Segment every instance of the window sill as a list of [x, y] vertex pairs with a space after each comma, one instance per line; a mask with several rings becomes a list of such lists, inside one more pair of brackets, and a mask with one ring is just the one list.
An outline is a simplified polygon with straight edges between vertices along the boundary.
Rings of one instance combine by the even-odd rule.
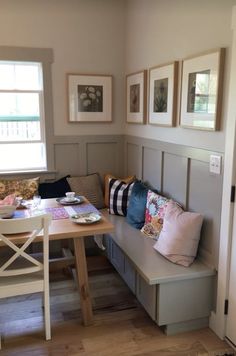
[[58, 172], [55, 170], [29, 170], [25, 171], [12, 171], [0, 172], [0, 176], [14, 176], [35, 175], [35, 174], [40, 175], [46, 175], [55, 174]]

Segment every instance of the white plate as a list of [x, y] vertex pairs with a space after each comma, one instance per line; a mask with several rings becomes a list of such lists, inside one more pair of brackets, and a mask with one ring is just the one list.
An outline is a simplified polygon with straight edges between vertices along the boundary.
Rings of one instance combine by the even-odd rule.
[[82, 203], [84, 201], [83, 198], [78, 196], [79, 197], [77, 197], [74, 199], [69, 201], [65, 198], [58, 198], [56, 199], [58, 203], [62, 204], [63, 205], [74, 205]]
[[98, 222], [100, 219], [101, 221], [101, 215], [100, 215], [96, 213], [86, 213], [84, 214], [77, 214], [73, 215], [70, 217], [73, 222], [80, 224], [92, 224]]

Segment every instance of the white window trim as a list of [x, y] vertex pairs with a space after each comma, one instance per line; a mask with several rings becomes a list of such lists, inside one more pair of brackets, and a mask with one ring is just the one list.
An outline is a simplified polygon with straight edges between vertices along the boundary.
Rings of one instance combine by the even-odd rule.
[[[18, 47], [0, 46], [0, 61], [29, 62], [40, 62], [42, 65], [42, 71], [43, 79], [42, 77], [43, 96], [42, 100], [44, 101], [44, 111], [42, 114], [42, 120], [44, 120], [45, 133], [42, 137], [45, 143], [47, 169], [37, 170], [43, 172], [47, 171], [51, 172], [55, 171], [54, 164], [54, 155], [53, 138], [54, 134], [53, 123], [53, 107], [51, 71], [51, 64], [54, 60], [53, 55], [53, 50], [48, 48], [36, 48]], [[17, 171], [17, 174], [24, 173], [21, 171]], [[28, 169], [23, 172], [32, 172]], [[14, 173], [12, 172], [8, 172], [9, 174]]]

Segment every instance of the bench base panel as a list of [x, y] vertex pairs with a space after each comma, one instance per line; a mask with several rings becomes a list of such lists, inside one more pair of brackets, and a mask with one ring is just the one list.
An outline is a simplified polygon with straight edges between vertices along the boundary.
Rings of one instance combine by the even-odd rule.
[[[114, 236], [105, 235], [107, 257], [130, 288], [151, 318], [167, 335], [203, 328], [209, 326], [209, 318], [212, 307], [212, 293], [214, 276], [200, 275], [197, 279], [195, 272], [193, 278], [185, 278], [181, 280], [179, 275], [177, 280], [163, 278], [161, 282], [154, 284], [148, 283], [148, 278], [144, 278], [139, 272], [138, 268], [115, 241], [113, 240]], [[179, 266], [175, 266], [176, 271]]]
[[168, 335], [173, 335], [179, 333], [196, 330], [204, 328], [209, 326], [209, 318], [199, 318], [201, 319], [197, 319], [183, 322], [171, 324], [161, 327], [161, 328], [167, 336]]

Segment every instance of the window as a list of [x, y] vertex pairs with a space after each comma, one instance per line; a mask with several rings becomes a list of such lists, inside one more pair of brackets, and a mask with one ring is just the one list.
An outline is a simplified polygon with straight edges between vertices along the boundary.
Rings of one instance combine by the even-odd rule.
[[211, 74], [211, 70], [206, 70], [204, 71], [200, 71], [196, 73], [189, 73], [188, 98], [188, 103], [187, 112], [191, 113], [203, 113], [214, 114], [216, 109], [215, 107], [217, 87], [216, 75]]
[[42, 64], [38, 62], [28, 62], [0, 61], [0, 155], [1, 159], [0, 168], [1, 172], [7, 171], [40, 170], [45, 170], [47, 165], [46, 162], [46, 148], [45, 135], [44, 112], [43, 77], [42, 68]]

